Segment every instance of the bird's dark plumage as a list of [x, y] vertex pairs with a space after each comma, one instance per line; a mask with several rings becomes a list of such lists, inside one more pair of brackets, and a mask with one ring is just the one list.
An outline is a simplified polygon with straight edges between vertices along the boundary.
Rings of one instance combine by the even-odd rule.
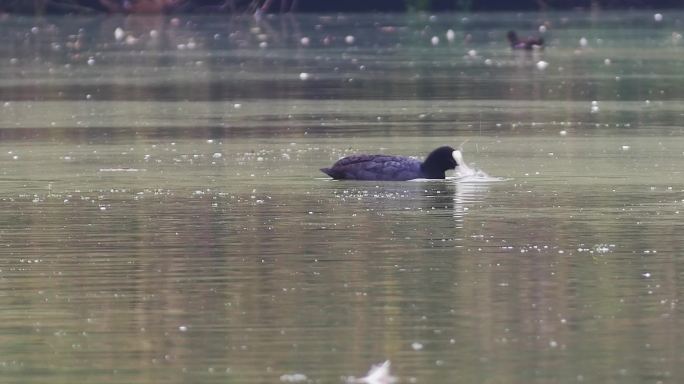
[[511, 48], [515, 50], [531, 50], [535, 48], [543, 49], [544, 43], [544, 39], [540, 37], [539, 38], [529, 37], [521, 40], [515, 31], [512, 30], [507, 33], [507, 38], [509, 41]]
[[320, 170], [335, 179], [370, 180], [402, 181], [420, 178], [433, 179], [444, 179], [446, 170], [453, 169], [459, 165], [455, 159], [455, 150], [447, 146], [443, 146], [431, 152], [424, 162], [408, 157], [376, 154], [371, 156], [366, 154], [349, 156], [339, 160], [330, 168], [323, 168]]

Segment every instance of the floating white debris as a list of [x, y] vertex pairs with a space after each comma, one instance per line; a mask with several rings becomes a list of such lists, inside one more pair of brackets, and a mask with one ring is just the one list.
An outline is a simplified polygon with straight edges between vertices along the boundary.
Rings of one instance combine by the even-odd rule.
[[138, 40], [133, 36], [132, 35], [128, 35], [125, 40], [126, 44], [128, 45], [132, 45], [136, 44]]
[[151, 31], [150, 29], [149, 36], [153, 39], [154, 39], [158, 38], [159, 34], [159, 32], [153, 29]]
[[473, 49], [472, 49], [468, 51], [468, 56], [471, 57], [476, 57], [477, 55], [477, 51]]
[[596, 253], [603, 254], [610, 252], [611, 250], [615, 248], [615, 244], [598, 244], [593, 247], [593, 249]]
[[218, 159], [222, 157], [222, 154], [217, 152], [216, 154], [215, 152], [212, 156], [213, 158]]
[[98, 170], [100, 171], [98, 172], [136, 172], [145, 171], [145, 169], [129, 168], [102, 168]]
[[545, 61], [541, 60], [536, 63], [537, 70], [538, 69], [543, 71], [548, 67], [549, 63]]
[[308, 37], [302, 37], [300, 40], [300, 44], [303, 46], [309, 46], [310, 44], [310, 38]]
[[347, 378], [346, 382], [350, 384], [353, 383], [378, 384], [389, 384], [396, 383], [397, 381], [396, 377], [392, 376], [390, 372], [391, 363], [388, 359], [387, 361], [380, 365], [373, 365], [369, 371], [366, 376], [358, 379], [351, 377]]
[[663, 19], [663, 15], [661, 13], [658, 13], [654, 14], [654, 20], [657, 22], [661, 22]]
[[292, 383], [304, 382], [308, 380], [307, 376], [303, 374], [299, 373], [295, 373], [293, 374], [284, 374], [280, 376], [280, 380], [281, 382]]
[[600, 109], [597, 101], [592, 101], [591, 110], [590, 108], [591, 113], [595, 113], [599, 112]]
[[538, 29], [541, 34], [542, 32], [542, 34], [547, 32], [547, 27], [544, 25], [540, 25]]
[[431, 43], [434, 47], [435, 46], [439, 45], [440, 40], [439, 37], [435, 36], [434, 35], [431, 39]]
[[125, 33], [123, 29], [119, 27], [117, 27], [114, 32], [114, 36], [116, 41], [123, 41], [123, 40], [125, 37]]
[[412, 349], [416, 350], [414, 351], [419, 351], [423, 349], [423, 344], [422, 344], [418, 342], [413, 342], [411, 345]]
[[94, 66], [96, 62], [95, 61], [94, 57], [89, 57], [88, 61], [87, 59], [87, 64], [90, 66]]
[[310, 77], [309, 73], [303, 72], [299, 75], [300, 80], [308, 80]]
[[583, 38], [580, 38], [579, 43], [582, 48], [583, 46], [583, 48], [588, 46], [588, 41], [585, 37], [581, 37]]
[[627, 151], [630, 150], [631, 146], [627, 145], [622, 145], [621, 148], [623, 151]]
[[607, 58], [605, 59], [604, 60], [604, 65], [609, 66], [612, 64], [611, 59]]
[[488, 58], [489, 59], [485, 59], [484, 62], [485, 65], [490, 66], [494, 63], [493, 62], [492, 60]]
[[182, 325], [178, 327], [179, 331], [184, 332], [185, 332], [189, 329], [188, 328], [186, 325]]
[[264, 41], [259, 43], [259, 48], [264, 49], [268, 48], [268, 43]]
[[445, 35], [448, 42], [452, 43], [455, 39], [455, 33], [452, 29], [448, 29]]
[[39, 28], [34, 26], [34, 27], [31, 28], [31, 33], [34, 34], [38, 34], [40, 30], [39, 29]]
[[562, 136], [566, 136], [567, 135], [567, 131], [566, 130], [562, 130], [558, 133]]
[[233, 105], [234, 109], [240, 109], [242, 106], [242, 104], [238, 103], [236, 103]]
[[355, 37], [352, 35], [347, 35], [345, 38], [345, 42], [348, 44], [354, 44], [355, 40]]

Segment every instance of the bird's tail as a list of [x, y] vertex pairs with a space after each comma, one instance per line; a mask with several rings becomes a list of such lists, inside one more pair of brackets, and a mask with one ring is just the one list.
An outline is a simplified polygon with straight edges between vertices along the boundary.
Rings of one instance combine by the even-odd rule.
[[330, 168], [321, 168], [320, 171], [321, 171], [334, 179], [341, 179], [343, 176], [344, 175], [340, 172]]

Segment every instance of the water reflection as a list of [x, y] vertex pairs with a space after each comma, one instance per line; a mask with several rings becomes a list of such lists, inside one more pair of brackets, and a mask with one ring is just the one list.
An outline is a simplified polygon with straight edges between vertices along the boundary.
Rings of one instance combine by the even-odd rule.
[[481, 203], [488, 190], [488, 185], [484, 183], [462, 183], [450, 181], [380, 182], [364, 182], [330, 181], [337, 208], [336, 212], [350, 215], [354, 217], [371, 215], [371, 220], [378, 220], [377, 225], [383, 225], [394, 222], [403, 225], [415, 218], [419, 223], [427, 217], [432, 217], [435, 222], [431, 225], [419, 224], [434, 235], [431, 239], [443, 239], [436, 235], [438, 229], [444, 233], [452, 233], [446, 237], [453, 241], [454, 235], [451, 230], [462, 228], [464, 219], [469, 207]]

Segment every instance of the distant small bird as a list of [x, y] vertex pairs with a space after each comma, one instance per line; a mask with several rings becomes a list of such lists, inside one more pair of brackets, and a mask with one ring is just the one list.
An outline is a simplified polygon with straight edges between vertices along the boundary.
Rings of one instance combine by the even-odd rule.
[[448, 146], [442, 146], [432, 151], [423, 162], [410, 157], [376, 154], [372, 155], [364, 154], [348, 156], [339, 160], [330, 168], [323, 168], [320, 170], [335, 179], [402, 181], [421, 178], [430, 179], [445, 179], [445, 171], [454, 169], [459, 165], [457, 161], [461, 153]]
[[521, 41], [515, 31], [512, 30], [507, 33], [507, 38], [510, 44], [512, 50], [524, 50], [543, 49], [544, 45], [544, 39], [540, 37], [537, 38], [533, 37], [527, 37]]

